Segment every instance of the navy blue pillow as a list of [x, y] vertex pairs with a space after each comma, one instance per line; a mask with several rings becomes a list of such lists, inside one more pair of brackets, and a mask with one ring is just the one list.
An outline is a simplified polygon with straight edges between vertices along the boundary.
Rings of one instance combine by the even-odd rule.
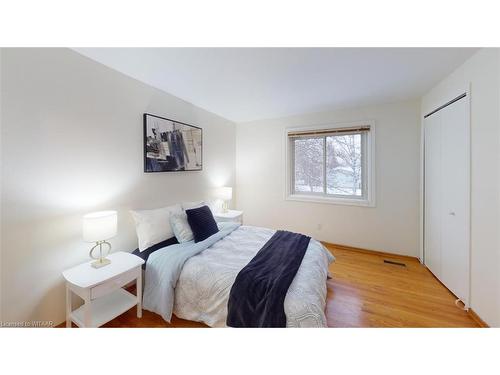
[[195, 243], [196, 242], [200, 242], [211, 236], [219, 231], [215, 220], [211, 211], [208, 206], [202, 206], [202, 207], [191, 209], [186, 210], [187, 219], [193, 233]]
[[146, 249], [141, 252], [139, 249], [136, 249], [131, 253], [142, 258], [145, 262], [142, 266], [142, 270], [146, 268], [146, 264], [149, 257], [153, 252], [160, 249], [171, 245], [178, 244], [178, 242], [175, 236], [171, 238], [170, 238], [152, 246]]

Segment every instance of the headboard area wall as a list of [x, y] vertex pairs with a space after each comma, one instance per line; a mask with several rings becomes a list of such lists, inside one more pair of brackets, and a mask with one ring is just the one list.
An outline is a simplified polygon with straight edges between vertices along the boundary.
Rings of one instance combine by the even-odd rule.
[[[134, 226], [128, 210], [160, 207], [184, 201], [208, 199], [211, 190], [219, 186], [234, 186], [235, 161], [235, 127], [234, 123], [106, 67], [68, 49], [28, 49], [2, 49], [1, 59], [2, 225], [1, 241], [2, 251], [2, 317], [4, 321], [45, 320], [58, 324], [64, 320], [64, 283], [60, 272], [88, 259], [89, 246], [81, 238], [82, 215], [89, 212], [112, 209], [118, 211], [118, 236], [110, 240], [114, 250], [132, 251], [137, 247]], [[200, 127], [203, 131], [203, 170], [165, 173], [144, 173], [143, 113], [150, 113]]]

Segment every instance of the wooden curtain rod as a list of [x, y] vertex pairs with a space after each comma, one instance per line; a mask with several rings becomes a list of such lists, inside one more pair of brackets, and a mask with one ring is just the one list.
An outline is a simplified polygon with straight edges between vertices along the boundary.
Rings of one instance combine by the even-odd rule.
[[338, 134], [336, 133], [348, 133], [359, 132], [370, 131], [370, 126], [363, 126], [361, 127], [348, 128], [328, 129], [319, 130], [303, 131], [289, 132], [288, 137], [308, 136], [313, 135]]

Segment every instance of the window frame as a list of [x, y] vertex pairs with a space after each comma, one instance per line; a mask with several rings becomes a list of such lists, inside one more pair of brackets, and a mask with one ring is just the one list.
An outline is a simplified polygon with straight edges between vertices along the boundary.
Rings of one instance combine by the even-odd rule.
[[[375, 207], [375, 123], [372, 119], [368, 121], [359, 121], [344, 123], [339, 123], [302, 127], [285, 128], [285, 140], [285, 200], [294, 201], [322, 203], [360, 206]], [[294, 185], [295, 181], [294, 165], [295, 153], [293, 138], [289, 138], [289, 133], [300, 131], [316, 131], [332, 129], [358, 128], [361, 126], [369, 126], [370, 129], [362, 139], [362, 176], [363, 195], [360, 197], [352, 195], [328, 194], [326, 192], [327, 187], [326, 174], [326, 136], [322, 135], [307, 137], [310, 138], [325, 138], [323, 145], [323, 193], [313, 192], [296, 193]], [[351, 134], [360, 134], [356, 130], [351, 133], [345, 132], [344, 135]]]

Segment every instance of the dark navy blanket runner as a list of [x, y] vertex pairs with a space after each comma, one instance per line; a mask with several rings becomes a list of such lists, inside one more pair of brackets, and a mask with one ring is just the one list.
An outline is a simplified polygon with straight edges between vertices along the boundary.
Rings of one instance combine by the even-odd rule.
[[228, 314], [226, 324], [231, 327], [286, 327], [286, 317], [284, 309], [284, 302], [286, 294], [299, 268], [309, 243], [310, 237], [300, 234], [284, 231], [277, 231], [247, 265], [239, 272], [231, 289], [228, 304]]

